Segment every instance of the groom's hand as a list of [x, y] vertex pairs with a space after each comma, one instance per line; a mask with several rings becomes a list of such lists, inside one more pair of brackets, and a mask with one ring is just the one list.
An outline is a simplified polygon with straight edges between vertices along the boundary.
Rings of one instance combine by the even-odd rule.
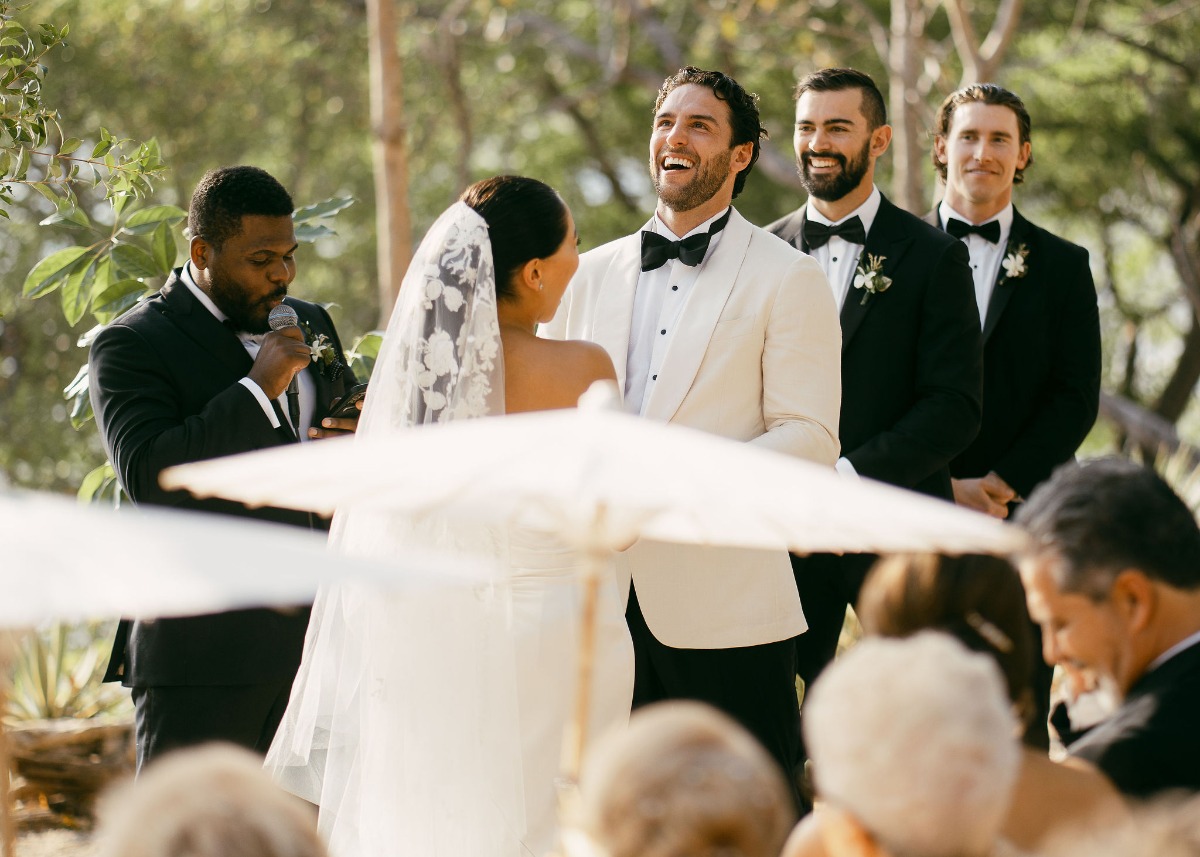
[[317, 439], [340, 436], [355, 433], [363, 404], [361, 399], [356, 404], [357, 411], [353, 417], [327, 417], [322, 420], [320, 425], [310, 428], [308, 434], [311, 439]]

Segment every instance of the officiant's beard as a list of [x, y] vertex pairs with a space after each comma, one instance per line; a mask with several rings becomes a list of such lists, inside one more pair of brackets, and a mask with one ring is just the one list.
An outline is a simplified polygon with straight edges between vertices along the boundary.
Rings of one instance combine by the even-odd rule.
[[287, 294], [286, 286], [275, 290], [265, 296], [250, 298], [242, 286], [234, 280], [219, 276], [214, 272], [209, 282], [210, 296], [215, 304], [228, 318], [236, 330], [257, 334], [265, 333], [269, 330], [268, 317], [271, 309], [278, 304]]
[[[869, 153], [872, 141], [868, 138], [861, 150], [851, 161], [838, 152], [816, 153], [806, 149], [802, 152], [797, 170], [802, 185], [811, 196], [824, 201], [839, 201], [860, 186], [870, 167]], [[814, 175], [810, 172], [809, 161], [813, 157], [836, 160], [842, 168], [835, 174], [822, 174]]]
[[732, 150], [718, 153], [709, 163], [701, 163], [698, 158], [695, 174], [687, 184], [681, 187], [668, 184], [661, 180], [665, 170], [661, 169], [655, 158], [651, 157], [649, 164], [651, 178], [658, 197], [667, 207], [676, 212], [686, 212], [702, 206], [714, 197], [729, 178], [732, 160]]

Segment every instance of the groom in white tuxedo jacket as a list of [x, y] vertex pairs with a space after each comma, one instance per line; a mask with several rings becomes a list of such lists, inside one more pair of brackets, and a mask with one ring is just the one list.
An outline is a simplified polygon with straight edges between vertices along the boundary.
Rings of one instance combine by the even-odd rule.
[[[557, 314], [542, 335], [590, 340], [604, 346], [612, 356], [628, 412], [699, 429], [832, 466], [840, 453], [837, 432], [840, 404], [840, 325], [826, 277], [813, 259], [747, 221], [730, 206], [758, 157], [762, 130], [755, 97], [724, 74], [687, 67], [666, 80], [658, 95], [650, 148], [650, 171], [659, 199], [656, 214], [642, 231], [585, 253]], [[669, 698], [701, 699], [724, 709], [748, 727], [791, 775], [799, 750], [792, 639], [806, 628], [787, 553], [670, 545], [642, 540], [618, 557], [618, 569], [631, 581], [627, 614], [637, 654], [634, 707]]]

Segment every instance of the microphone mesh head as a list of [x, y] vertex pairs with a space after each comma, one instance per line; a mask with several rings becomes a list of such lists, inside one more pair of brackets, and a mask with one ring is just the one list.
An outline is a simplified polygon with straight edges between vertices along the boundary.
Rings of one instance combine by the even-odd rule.
[[287, 327], [298, 326], [298, 316], [294, 309], [284, 304], [280, 304], [270, 311], [268, 317], [268, 325], [271, 330], [279, 330]]

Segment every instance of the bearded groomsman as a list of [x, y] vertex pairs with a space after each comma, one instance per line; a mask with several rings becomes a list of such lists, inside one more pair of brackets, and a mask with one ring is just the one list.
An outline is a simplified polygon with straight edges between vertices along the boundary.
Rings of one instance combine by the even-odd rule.
[[[770, 225], [767, 229], [815, 258], [825, 272], [839, 309], [842, 332], [842, 399], [840, 417], [842, 456], [836, 467], [845, 474], [872, 478], [948, 500], [952, 499], [949, 464], [975, 438], [981, 414], [981, 345], [967, 252], [961, 243], [892, 204], [873, 183], [876, 162], [887, 150], [892, 136], [882, 95], [869, 75], [853, 69], [828, 68], [809, 74], [796, 85], [795, 151], [800, 178], [809, 195], [806, 205]], [[847, 606], [854, 604], [873, 555], [793, 557], [796, 581], [810, 629], [797, 640], [798, 672], [807, 687], [834, 657]]]
[[[838, 457], [839, 331], [830, 289], [817, 263], [745, 220], [732, 206], [758, 156], [763, 135], [756, 98], [723, 73], [688, 67], [667, 79], [657, 95], [650, 144], [650, 171], [659, 202], [655, 214], [640, 231], [586, 253], [547, 335], [587, 339], [601, 344], [612, 356], [628, 412], [701, 430], [832, 466]], [[661, 544], [642, 540], [618, 556], [618, 571], [631, 582], [627, 614], [636, 654], [634, 707], [671, 697], [707, 701], [743, 722], [790, 774], [799, 757], [798, 708], [794, 682], [794, 638], [806, 628], [786, 553]]]
[[974, 84], [949, 95], [937, 114], [932, 159], [946, 189], [941, 204], [926, 219], [964, 241], [970, 252], [975, 294], [984, 342], [983, 422], [977, 438], [951, 465], [956, 502], [1001, 518], [1059, 465], [1071, 459], [1097, 417], [1100, 379], [1100, 338], [1097, 301], [1086, 250], [1028, 222], [1012, 204], [1013, 186], [1023, 181], [1025, 169], [1032, 163], [1030, 115], [1019, 96], [994, 84]]

